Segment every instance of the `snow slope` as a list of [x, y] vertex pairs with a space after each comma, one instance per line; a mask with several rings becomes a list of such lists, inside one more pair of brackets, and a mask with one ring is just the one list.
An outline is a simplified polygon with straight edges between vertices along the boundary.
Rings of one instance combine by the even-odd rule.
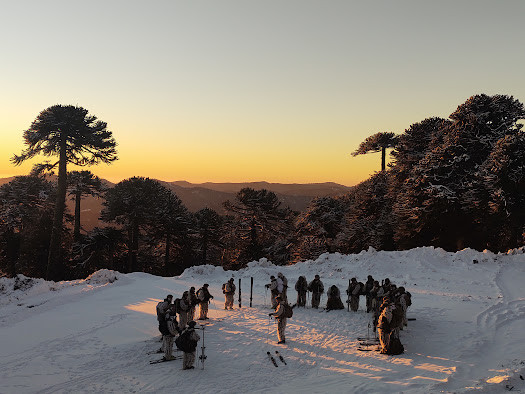
[[[85, 280], [55, 283], [26, 278], [0, 280], [0, 393], [99, 393], [103, 392], [222, 393], [268, 392], [273, 393], [387, 393], [468, 392], [493, 393], [509, 391], [525, 392], [525, 348], [525, 255], [521, 249], [505, 255], [469, 250], [451, 253], [431, 247], [398, 252], [378, 252], [372, 249], [353, 255], [325, 254], [315, 261], [306, 261], [293, 266], [277, 267], [263, 259], [238, 272], [224, 272], [221, 267], [205, 266], [189, 268], [180, 277], [163, 278], [141, 273], [123, 274], [103, 269]], [[363, 296], [357, 313], [296, 308], [293, 318], [288, 321], [286, 345], [276, 345], [276, 324], [268, 318], [269, 295], [264, 287], [270, 276], [280, 272], [289, 278], [291, 290], [299, 275], [305, 275], [309, 281], [319, 272], [326, 288], [335, 283], [343, 293], [353, 275], [364, 282], [369, 273], [377, 279], [389, 278], [412, 293], [414, 300], [407, 317], [417, 318], [400, 335], [406, 352], [399, 356], [386, 356], [374, 351], [359, 352], [357, 336], [366, 336], [371, 316], [365, 313]], [[211, 322], [204, 330], [207, 358], [204, 370], [181, 371], [181, 360], [150, 366], [149, 361], [162, 357], [152, 353], [160, 347], [155, 311], [155, 304], [169, 292], [178, 297], [191, 286], [199, 287], [208, 282], [215, 299], [210, 308]], [[223, 311], [221, 285], [231, 276], [242, 279], [243, 308]], [[280, 351], [288, 364], [275, 368], [268, 359], [266, 352]], [[250, 277], [254, 278], [254, 308], [248, 307]], [[293, 289], [288, 298], [296, 298]]]

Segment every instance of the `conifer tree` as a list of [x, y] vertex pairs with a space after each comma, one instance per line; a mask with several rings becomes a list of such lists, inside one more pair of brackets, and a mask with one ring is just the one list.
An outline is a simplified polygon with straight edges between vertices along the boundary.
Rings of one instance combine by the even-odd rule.
[[101, 162], [109, 163], [117, 159], [116, 152], [116, 144], [111, 131], [107, 130], [107, 124], [88, 114], [87, 109], [70, 105], [55, 105], [42, 111], [23, 134], [26, 148], [20, 155], [16, 155], [12, 158], [12, 162], [17, 165], [40, 154], [47, 156], [57, 156], [59, 160], [49, 166], [51, 168], [58, 166], [58, 184], [47, 266], [46, 279], [61, 280], [64, 274], [62, 263], [62, 251], [61, 247], [66, 194], [67, 190], [67, 165], [72, 164], [80, 166], [93, 165]]
[[95, 176], [92, 172], [85, 170], [81, 171], [72, 171], [68, 173], [68, 183], [69, 195], [73, 197], [75, 202], [74, 223], [74, 230], [73, 234], [75, 242], [78, 242], [80, 238], [81, 218], [81, 201], [83, 197], [89, 195], [97, 197], [101, 197], [105, 190], [99, 177]]
[[354, 156], [362, 154], [366, 154], [370, 152], [381, 152], [381, 171], [386, 171], [386, 149], [390, 148], [394, 148], [397, 144], [398, 138], [394, 133], [390, 132], [380, 132], [366, 138], [352, 154]]
[[40, 277], [45, 274], [46, 257], [49, 245], [49, 236], [53, 214], [55, 195], [55, 189], [51, 183], [38, 176], [19, 176], [0, 187], [0, 229], [1, 243], [0, 248], [3, 252], [6, 270], [9, 276], [14, 276], [18, 273]]

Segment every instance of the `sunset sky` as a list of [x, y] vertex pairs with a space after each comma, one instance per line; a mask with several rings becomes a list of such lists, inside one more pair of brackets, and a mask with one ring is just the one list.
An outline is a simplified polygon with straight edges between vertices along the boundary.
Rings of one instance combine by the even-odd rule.
[[525, 103], [525, 0], [381, 1], [240, 0], [142, 1], [122, 0], [86, 1], [0, 1], [0, 72], [0, 177], [27, 174], [34, 162], [15, 167], [8, 160], [24, 148], [22, 135], [41, 110], [58, 103], [82, 106], [107, 123], [118, 143], [118, 162], [88, 168], [97, 175], [115, 182], [133, 176], [145, 176], [169, 181], [212, 182], [260, 181], [298, 183], [331, 181], [353, 186], [380, 168], [380, 154], [355, 157], [350, 155], [364, 138], [381, 131], [403, 132], [410, 125], [431, 116], [446, 117], [474, 93], [508, 94]]

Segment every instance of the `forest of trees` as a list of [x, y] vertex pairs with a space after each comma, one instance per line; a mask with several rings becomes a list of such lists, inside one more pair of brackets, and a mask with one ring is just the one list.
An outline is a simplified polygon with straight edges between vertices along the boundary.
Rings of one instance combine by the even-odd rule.
[[[116, 143], [106, 125], [81, 107], [55, 106], [43, 111], [24, 134], [26, 149], [12, 160], [16, 165], [38, 154], [57, 158], [56, 162], [37, 165], [30, 175], [17, 177], [0, 187], [0, 274], [10, 276], [20, 273], [29, 276], [58, 280], [84, 277], [98, 269], [107, 268], [125, 272], [141, 271], [159, 275], [178, 275], [188, 266], [204, 264], [220, 265], [227, 269], [239, 269], [251, 261], [264, 257], [279, 265], [315, 258], [326, 252], [357, 253], [371, 246], [378, 250], [401, 250], [421, 246], [433, 246], [453, 251], [468, 247], [480, 250], [503, 251], [524, 245], [525, 205], [525, 136], [522, 130], [525, 111], [522, 103], [510, 96], [479, 94], [471, 97], [446, 119], [434, 117], [413, 124], [399, 135], [389, 132], [375, 134], [365, 140], [353, 154], [381, 152], [382, 169], [343, 196], [315, 198], [304, 212], [295, 212], [283, 206], [272, 191], [246, 188], [239, 191], [234, 200], [225, 202], [226, 215], [222, 216], [208, 207], [192, 214], [173, 192], [154, 179], [138, 177], [129, 178], [106, 190], [98, 178], [89, 171], [67, 171], [67, 163], [83, 166], [116, 160]], [[104, 200], [101, 220], [107, 225], [87, 232], [80, 230], [82, 196], [94, 195]], [[58, 181], [52, 184], [45, 175], [58, 166]], [[67, 212], [64, 201], [69, 197], [75, 200], [75, 212]], [[385, 166], [386, 149], [391, 149], [392, 162]]]

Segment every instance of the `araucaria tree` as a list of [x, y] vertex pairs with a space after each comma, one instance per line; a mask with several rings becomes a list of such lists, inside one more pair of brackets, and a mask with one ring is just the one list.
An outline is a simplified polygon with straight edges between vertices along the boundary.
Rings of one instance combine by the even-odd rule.
[[75, 200], [74, 225], [74, 241], [78, 242], [80, 238], [80, 223], [81, 201], [83, 196], [92, 195], [90, 196], [100, 197], [105, 190], [99, 178], [89, 171], [85, 170], [83, 171], [72, 171], [68, 173], [68, 184], [69, 194]]
[[397, 144], [398, 138], [394, 133], [390, 132], [380, 132], [366, 138], [352, 154], [354, 156], [371, 152], [381, 152], [381, 171], [385, 171], [386, 167], [386, 149], [390, 148], [394, 148]]
[[40, 154], [47, 156], [58, 156], [58, 161], [47, 166], [50, 168], [58, 166], [58, 183], [54, 216], [48, 257], [46, 277], [49, 280], [60, 280], [63, 276], [62, 256], [61, 249], [64, 211], [67, 188], [67, 165], [71, 164], [79, 166], [95, 165], [101, 162], [109, 163], [117, 159], [116, 144], [111, 131], [107, 130], [107, 124], [92, 115], [88, 115], [88, 111], [84, 108], [70, 105], [54, 105], [42, 111], [23, 134], [26, 148], [20, 155], [16, 155], [12, 158], [12, 162], [17, 165]]
[[160, 273], [159, 267], [146, 267], [147, 263], [151, 265], [151, 256], [143, 259], [146, 250], [145, 246], [163, 251], [165, 257], [163, 260], [164, 270], [169, 269], [167, 265], [171, 258], [170, 254], [172, 249], [181, 247], [188, 238], [189, 214], [178, 197], [156, 180], [140, 177], [134, 177], [121, 181], [107, 192], [101, 217], [104, 221], [114, 223], [122, 227], [127, 234], [127, 271], [132, 272], [136, 270], [144, 270]]
[[236, 198], [234, 202], [226, 201], [224, 204], [225, 209], [234, 215], [235, 219], [233, 230], [236, 239], [236, 251], [230, 259], [233, 264], [240, 266], [250, 261], [259, 259], [268, 253], [268, 249], [276, 239], [279, 236], [283, 235], [281, 230], [285, 225], [289, 217], [289, 212], [280, 208], [281, 203], [273, 192], [264, 189], [256, 190], [249, 188], [243, 188], [236, 194]]

